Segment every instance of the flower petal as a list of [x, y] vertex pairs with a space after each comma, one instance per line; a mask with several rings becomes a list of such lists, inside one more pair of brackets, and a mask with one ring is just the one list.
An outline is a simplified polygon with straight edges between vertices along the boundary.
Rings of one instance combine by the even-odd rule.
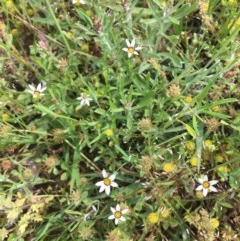
[[33, 85], [29, 84], [29, 88], [33, 91], [37, 90], [36, 89]]
[[204, 188], [202, 187], [204, 186], [200, 185], [194, 190], [200, 191]]
[[103, 192], [106, 188], [106, 186], [102, 185], [100, 188], [99, 193]]
[[135, 46], [135, 39], [133, 39], [130, 46], [133, 47]]
[[32, 90], [26, 89], [26, 93], [27, 92], [33, 95], [34, 93], [34, 91]]
[[96, 186], [100, 186], [104, 185], [104, 182], [102, 181], [100, 181], [95, 184]]
[[108, 175], [105, 169], [103, 169], [102, 171], [102, 175], [105, 179], [106, 177], [107, 179]]
[[118, 203], [116, 206], [116, 211], [120, 211], [120, 205]]
[[118, 225], [119, 219], [116, 219], [115, 217], [115, 225]]
[[200, 184], [203, 184], [204, 180], [203, 178], [199, 178], [197, 179]]
[[36, 90], [40, 92], [41, 92], [41, 84], [40, 82], [37, 86]]
[[111, 186], [114, 187], [118, 187], [118, 184], [115, 182], [111, 182]]
[[130, 210], [128, 209], [124, 209], [120, 212], [123, 214], [125, 214]]
[[121, 216], [119, 220], [122, 221], [126, 221], [125, 217]]
[[116, 212], [115, 208], [111, 207], [110, 208], [113, 214], [114, 213]]
[[111, 181], [115, 181], [114, 180], [116, 177], [116, 173], [115, 173], [111, 175], [110, 174], [109, 178]]
[[131, 44], [129, 40], [127, 39], [125, 40], [128, 47], [132, 45]]
[[128, 52], [128, 48], [122, 48], [123, 51]]
[[214, 185], [218, 183], [220, 181], [216, 180], [211, 180], [213, 181], [209, 181], [210, 185]]
[[105, 192], [108, 196], [110, 193], [110, 186], [105, 186]]
[[206, 175], [204, 175], [203, 180], [204, 182], [208, 181], [208, 176]]
[[208, 189], [204, 188], [203, 189], [203, 196], [206, 197], [208, 193]]
[[110, 215], [108, 218], [108, 219], [112, 220], [110, 219], [115, 219], [115, 216], [114, 215]]
[[218, 192], [218, 191], [215, 187], [211, 186], [210, 185], [209, 189], [214, 192]]

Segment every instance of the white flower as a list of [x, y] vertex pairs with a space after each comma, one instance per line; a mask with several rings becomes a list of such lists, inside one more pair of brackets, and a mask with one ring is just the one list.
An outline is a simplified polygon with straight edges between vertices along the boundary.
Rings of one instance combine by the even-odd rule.
[[198, 178], [198, 182], [202, 185], [199, 185], [196, 189], [197, 191], [201, 191], [202, 189], [203, 193], [203, 196], [206, 197], [209, 191], [215, 192], [219, 192], [218, 191], [215, 187], [212, 186], [218, 183], [218, 180], [216, 180], [208, 181], [208, 176], [206, 175], [205, 174], [203, 178]]
[[83, 0], [72, 0], [72, 3], [75, 4], [85, 4], [85, 1]]
[[85, 105], [89, 106], [90, 105], [90, 101], [92, 100], [89, 95], [82, 93], [81, 92], [81, 96], [76, 99], [79, 100], [80, 100], [80, 105], [81, 107]]
[[110, 189], [111, 185], [113, 187], [118, 187], [118, 185], [114, 180], [116, 176], [116, 174], [111, 174], [113, 175], [109, 176], [108, 175], [104, 168], [102, 171], [103, 181], [100, 181], [95, 184], [96, 186], [100, 186], [99, 192], [101, 193], [102, 192], [105, 190], [105, 192], [108, 196], [110, 193]]
[[117, 203], [116, 208], [112, 208], [111, 206], [111, 210], [113, 214], [108, 217], [108, 219], [115, 219], [115, 225], [117, 225], [119, 221], [126, 221], [126, 220], [123, 216], [124, 213], [125, 215], [128, 211], [128, 209], [124, 209], [122, 210], [120, 209], [120, 205], [118, 204]]
[[86, 220], [89, 219], [92, 214], [94, 213], [94, 215], [96, 215], [98, 211], [98, 209], [94, 206], [96, 205], [92, 205], [92, 210], [88, 212], [88, 213], [84, 215], [84, 221], [88, 221]]
[[122, 50], [128, 53], [128, 55], [129, 59], [132, 55], [139, 55], [137, 51], [142, 49], [142, 47], [136, 47], [135, 49], [135, 42], [134, 38], [131, 42], [127, 39], [126, 40], [127, 48], [123, 48]]
[[47, 88], [45, 83], [39, 83], [36, 88], [34, 85], [29, 84], [29, 88], [31, 88], [26, 90], [26, 91], [31, 94], [32, 94], [34, 99], [38, 99], [39, 97], [44, 95], [44, 93], [43, 93]]

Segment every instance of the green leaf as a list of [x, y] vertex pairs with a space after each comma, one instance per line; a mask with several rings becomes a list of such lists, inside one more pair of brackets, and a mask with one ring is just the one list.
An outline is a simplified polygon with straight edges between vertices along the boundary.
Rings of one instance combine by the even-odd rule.
[[63, 181], [66, 181], [68, 179], [68, 175], [67, 172], [63, 172], [65, 173], [62, 173], [60, 178], [62, 182]]
[[190, 125], [184, 124], [185, 127], [188, 133], [194, 138], [196, 138], [196, 132], [195, 131]]

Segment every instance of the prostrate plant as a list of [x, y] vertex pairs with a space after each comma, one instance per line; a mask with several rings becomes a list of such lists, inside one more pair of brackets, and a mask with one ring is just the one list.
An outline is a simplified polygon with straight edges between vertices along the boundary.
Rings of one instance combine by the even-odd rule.
[[0, 162], [0, 216], [0, 240], [53, 240], [57, 241], [78, 240], [106, 241], [161, 240], [187, 241], [198, 240], [238, 240], [240, 231], [239, 202], [240, 181], [239, 176], [239, 96], [239, 14], [235, 1], [159, 1], [155, 0], [137, 1], [52, 1], [48, 0], [38, 1], [8, 0], [3, 2], [0, 12], [0, 47], [1, 59], [0, 70], [2, 74], [0, 80]]

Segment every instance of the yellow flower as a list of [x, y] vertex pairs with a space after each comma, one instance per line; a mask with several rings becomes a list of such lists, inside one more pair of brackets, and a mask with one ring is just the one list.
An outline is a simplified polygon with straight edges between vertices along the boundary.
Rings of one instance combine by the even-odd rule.
[[186, 102], [184, 103], [190, 104], [194, 101], [193, 100], [191, 96], [186, 96], [184, 100]]
[[222, 155], [218, 154], [215, 156], [215, 161], [218, 162], [222, 163], [224, 159]]
[[177, 168], [175, 163], [171, 162], [164, 164], [163, 169], [166, 173], [172, 173], [176, 171], [176, 167]]
[[19, 36], [20, 34], [20, 30], [18, 28], [14, 28], [11, 30], [11, 34], [14, 36]]
[[214, 106], [213, 108], [212, 106], [212, 111], [215, 112], [219, 112], [220, 111], [220, 107], [218, 106]]
[[81, 50], [85, 52], [89, 52], [89, 45], [85, 43], [86, 44], [81, 45]]
[[195, 150], [195, 143], [192, 141], [188, 141], [186, 144], [186, 146], [187, 150], [191, 151]]
[[170, 209], [166, 209], [164, 208], [161, 213], [161, 217], [166, 218], [170, 215], [171, 211], [170, 213]]
[[196, 191], [196, 197], [199, 199], [203, 199], [204, 197], [203, 192], [199, 191]]
[[209, 4], [208, 3], [204, 3], [202, 6], [202, 10], [205, 12], [207, 12], [209, 7]]
[[203, 144], [203, 146], [204, 148], [209, 150], [212, 151], [216, 149], [216, 148], [212, 141], [210, 140], [205, 140]]
[[112, 129], [107, 129], [105, 132], [105, 134], [109, 137], [113, 135], [113, 133]]
[[211, 218], [210, 221], [211, 226], [215, 229], [217, 229], [219, 227], [219, 223], [218, 219], [214, 218]]
[[217, 169], [218, 172], [222, 172], [225, 173], [229, 172], [229, 168], [226, 166], [219, 166]]
[[198, 166], [198, 162], [199, 162], [198, 158], [195, 154], [194, 156], [192, 156], [190, 160], [190, 164], [193, 166]]
[[2, 120], [4, 121], [8, 121], [10, 118], [11, 117], [7, 114], [6, 113], [2, 114]]
[[29, 8], [28, 10], [27, 8], [27, 15], [31, 17], [32, 15], [33, 17], [34, 13], [33, 9]]
[[147, 218], [150, 224], [156, 224], [158, 222], [159, 218], [158, 214], [155, 212], [153, 212], [149, 214]]
[[237, 4], [237, 0], [228, 0], [228, 4], [231, 5], [236, 5]]

